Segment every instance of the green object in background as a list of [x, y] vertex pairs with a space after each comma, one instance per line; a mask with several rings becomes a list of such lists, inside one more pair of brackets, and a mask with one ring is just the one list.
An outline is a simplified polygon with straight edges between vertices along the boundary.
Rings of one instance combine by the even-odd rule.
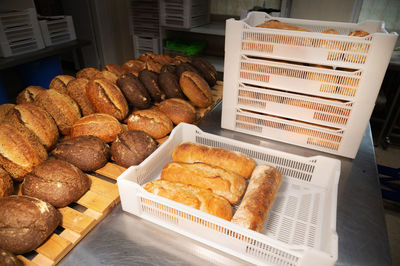
[[206, 47], [207, 43], [207, 41], [203, 40], [187, 40], [178, 39], [174, 40], [167, 40], [166, 43], [166, 47], [167, 49], [179, 52], [181, 55], [186, 56], [190, 56], [195, 55], [199, 53]]

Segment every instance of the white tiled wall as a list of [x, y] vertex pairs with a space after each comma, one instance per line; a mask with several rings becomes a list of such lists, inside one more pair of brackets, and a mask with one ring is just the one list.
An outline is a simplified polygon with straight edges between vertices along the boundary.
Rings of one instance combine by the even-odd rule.
[[400, 30], [400, 0], [364, 0], [361, 10], [359, 18], [359, 22], [361, 22], [368, 19], [381, 20], [385, 21], [386, 27], [387, 29]]

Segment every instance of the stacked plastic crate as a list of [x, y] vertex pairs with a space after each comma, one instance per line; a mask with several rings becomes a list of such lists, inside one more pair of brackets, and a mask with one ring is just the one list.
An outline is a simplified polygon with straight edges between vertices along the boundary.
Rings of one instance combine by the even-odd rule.
[[[354, 158], [357, 152], [367, 125], [398, 35], [384, 31], [384, 22], [368, 21], [358, 24], [269, 17], [268, 13], [252, 12], [243, 20], [228, 19], [226, 25], [224, 87], [223, 98], [222, 127], [233, 130], [344, 156]], [[310, 32], [264, 28], [256, 26], [272, 19], [311, 30]], [[360, 37], [349, 36], [350, 33], [358, 30], [368, 32], [368, 36]], [[322, 32], [333, 28], [338, 34], [326, 34]]]
[[46, 46], [50, 46], [71, 41], [76, 39], [75, 29], [74, 26], [72, 16], [57, 16], [55, 17], [46, 17], [42, 18], [39, 22], [42, 32], [43, 39]]
[[160, 54], [160, 41], [159, 18], [159, 4], [158, 0], [130, 0], [130, 29], [133, 40], [134, 50], [135, 57], [139, 57], [142, 53], [147, 52], [152, 52], [156, 54]]
[[209, 23], [210, 19], [209, 0], [160, 0], [160, 18], [162, 26], [177, 28], [183, 28], [188, 29]]
[[0, 56], [7, 57], [26, 53], [44, 48], [43, 40], [41, 35], [40, 28], [38, 23], [35, 9], [32, 8], [21, 11], [16, 11], [0, 12]]

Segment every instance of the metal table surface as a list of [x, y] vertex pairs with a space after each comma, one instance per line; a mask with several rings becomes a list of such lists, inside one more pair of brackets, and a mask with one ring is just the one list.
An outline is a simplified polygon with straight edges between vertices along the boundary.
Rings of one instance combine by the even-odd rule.
[[[337, 265], [391, 265], [391, 260], [386, 227], [376, 165], [374, 149], [370, 127], [365, 132], [358, 154], [354, 160], [328, 154], [240, 133], [226, 130], [220, 128], [221, 104], [219, 104], [197, 125], [204, 131], [247, 142], [303, 156], [313, 156], [318, 154], [339, 159], [342, 163], [338, 193], [337, 216], [337, 231], [339, 238], [339, 254]], [[113, 210], [106, 218], [102, 221], [61, 261], [59, 265], [207, 265], [211, 264], [224, 265], [234, 265], [249, 264], [236, 258], [183, 236], [122, 211], [120, 203]]]

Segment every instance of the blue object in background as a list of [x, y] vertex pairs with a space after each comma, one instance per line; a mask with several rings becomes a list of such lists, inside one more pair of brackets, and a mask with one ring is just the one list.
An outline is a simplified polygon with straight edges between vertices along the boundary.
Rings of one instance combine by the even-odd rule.
[[1, 72], [0, 75], [0, 104], [10, 103], [9, 102], [9, 101], [6, 91], [5, 87], [3, 82]]
[[40, 86], [47, 89], [52, 79], [56, 76], [62, 74], [61, 60], [59, 56], [53, 56], [45, 58], [32, 62], [23, 64], [16, 67], [21, 80], [25, 87], [30, 86]]

